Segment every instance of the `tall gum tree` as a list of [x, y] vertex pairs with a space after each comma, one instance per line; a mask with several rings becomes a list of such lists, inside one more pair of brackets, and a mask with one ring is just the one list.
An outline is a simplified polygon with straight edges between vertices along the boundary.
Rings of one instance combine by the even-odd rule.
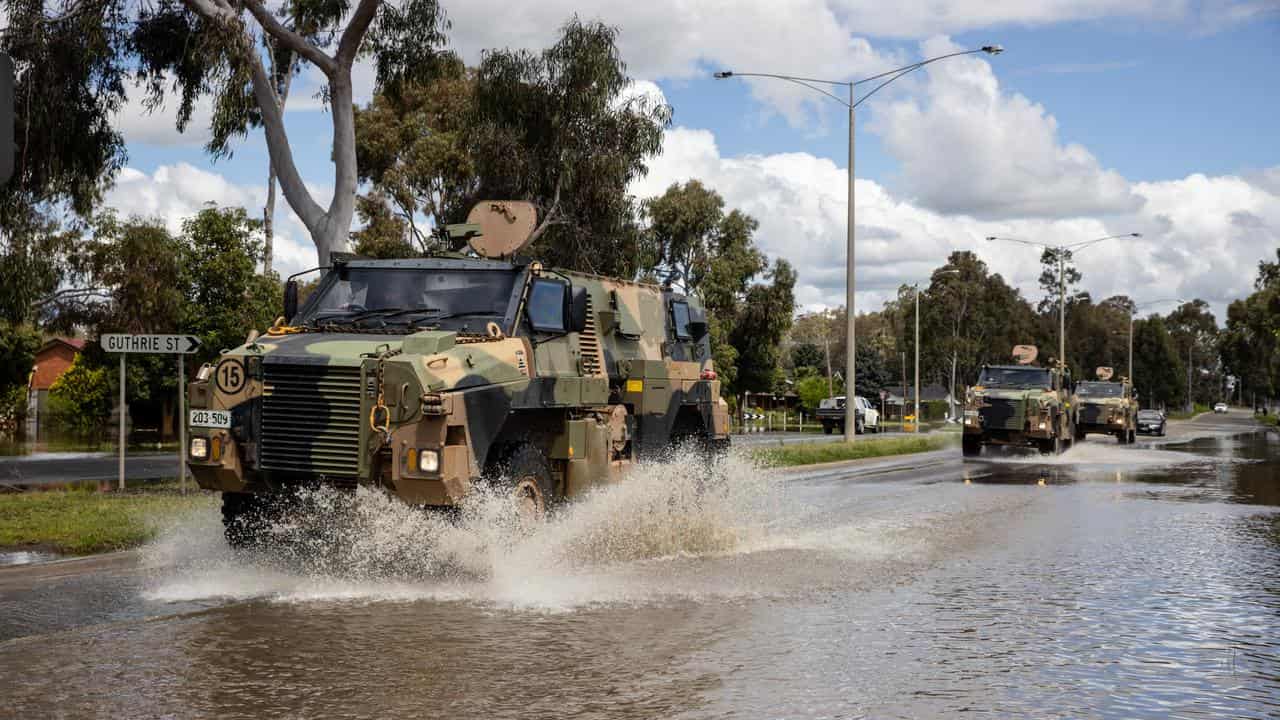
[[[151, 111], [176, 98], [176, 126], [183, 131], [190, 122], [196, 100], [212, 95], [211, 139], [205, 148], [216, 157], [231, 154], [231, 140], [257, 127], [263, 128], [271, 164], [284, 197], [309, 232], [323, 266], [332, 252], [347, 249], [358, 180], [355, 144], [352, 68], [359, 57], [372, 57], [379, 88], [390, 87], [433, 71], [447, 24], [436, 0], [405, 0], [393, 4], [379, 0], [287, 0], [269, 7], [261, 0], [77, 0], [66, 2], [0, 0], [11, 22], [0, 40], [18, 64], [16, 115], [21, 136], [16, 181], [0, 191], [0, 207], [67, 204], [82, 216], [90, 211], [127, 157], [122, 136], [112, 124], [116, 112], [124, 105], [129, 80], [143, 83], [145, 106]], [[309, 65], [320, 71], [332, 123], [333, 197], [323, 206], [303, 183], [285, 125], [281, 99], [288, 75]]]

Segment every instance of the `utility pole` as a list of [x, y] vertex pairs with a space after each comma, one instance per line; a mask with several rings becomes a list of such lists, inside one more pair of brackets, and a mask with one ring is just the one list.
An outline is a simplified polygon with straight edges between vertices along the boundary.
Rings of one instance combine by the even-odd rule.
[[918, 283], [915, 287], [915, 318], [914, 371], [915, 388], [913, 432], [919, 433], [920, 419], [920, 370], [919, 366], [920, 348], [920, 291]]

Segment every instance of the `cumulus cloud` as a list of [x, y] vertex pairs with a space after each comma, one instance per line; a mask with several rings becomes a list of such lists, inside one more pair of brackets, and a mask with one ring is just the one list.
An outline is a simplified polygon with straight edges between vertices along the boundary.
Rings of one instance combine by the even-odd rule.
[[[1042, 216], [1050, 218], [1137, 211], [1142, 201], [1119, 173], [1107, 169], [1082, 145], [1059, 143], [1057, 121], [1041, 106], [1023, 96], [1003, 94], [989, 62], [971, 55], [930, 66], [920, 99], [913, 95], [877, 107], [871, 127], [881, 136], [889, 153], [898, 161], [902, 188], [924, 205], [947, 213], [962, 212], [984, 217]], [[960, 50], [946, 38], [934, 38], [922, 44], [922, 55], [930, 57]]]
[[[259, 213], [266, 200], [266, 186], [240, 185], [229, 181], [220, 174], [200, 169], [186, 163], [163, 165], [150, 174], [131, 168], [125, 168], [105, 198], [105, 204], [124, 216], [136, 216], [163, 221], [171, 232], [179, 232], [183, 221], [208, 206], [244, 207], [253, 215]], [[274, 268], [285, 275], [315, 266], [316, 251], [302, 223], [283, 201], [278, 200], [274, 237]], [[327, 197], [324, 188], [311, 188], [318, 200]]]
[[[1132, 193], [1141, 200], [1133, 210], [1100, 219], [1091, 217], [988, 219], [927, 208], [894, 195], [877, 182], [859, 179], [855, 186], [857, 209], [857, 307], [876, 311], [903, 284], [921, 282], [955, 250], [972, 250], [1032, 300], [1038, 298], [1039, 253], [1033, 249], [987, 243], [984, 238], [991, 235], [1023, 238], [1046, 243], [1071, 243], [1114, 234], [1140, 231], [1145, 237], [1101, 243], [1080, 252], [1075, 260], [1084, 274], [1084, 287], [1097, 299], [1123, 293], [1141, 301], [1172, 296], [1199, 297], [1209, 301], [1221, 319], [1227, 302], [1248, 292], [1259, 260], [1272, 257], [1280, 239], [1280, 193], [1240, 177], [1195, 175], [1178, 180], [1134, 184]], [[761, 221], [757, 241], [771, 257], [787, 257], [798, 269], [797, 303], [807, 309], [844, 304], [846, 170], [828, 160], [803, 153], [722, 157], [711, 132], [678, 127], [668, 132], [663, 155], [652, 162], [650, 173], [632, 188], [640, 198], [660, 194], [672, 183], [699, 178], [723, 194], [728, 206], [741, 209]]]

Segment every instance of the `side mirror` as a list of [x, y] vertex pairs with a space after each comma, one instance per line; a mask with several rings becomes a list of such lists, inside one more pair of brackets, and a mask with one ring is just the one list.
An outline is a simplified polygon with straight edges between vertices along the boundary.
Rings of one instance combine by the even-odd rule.
[[298, 313], [298, 283], [294, 280], [290, 280], [285, 283], [284, 293], [283, 314], [286, 322], [288, 322]]
[[690, 334], [695, 341], [700, 341], [708, 335], [709, 327], [706, 317], [705, 311], [701, 308], [690, 305], [689, 309], [690, 317], [688, 328]]
[[588, 321], [588, 310], [589, 298], [587, 288], [570, 286], [568, 290], [569, 302], [569, 309], [570, 331], [581, 333], [586, 329]]

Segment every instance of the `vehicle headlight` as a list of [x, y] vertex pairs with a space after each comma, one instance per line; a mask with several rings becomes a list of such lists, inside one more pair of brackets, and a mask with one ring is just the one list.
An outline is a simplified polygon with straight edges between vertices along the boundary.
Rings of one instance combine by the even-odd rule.
[[435, 473], [439, 471], [440, 463], [440, 457], [438, 451], [430, 449], [423, 449], [418, 454], [417, 468], [420, 472], [429, 473]]
[[1038, 425], [1038, 430], [1043, 430], [1047, 429], [1047, 425], [1045, 421], [1040, 421]]
[[203, 460], [208, 458], [209, 450], [208, 440], [204, 437], [192, 437], [189, 446], [189, 456], [194, 459]]

